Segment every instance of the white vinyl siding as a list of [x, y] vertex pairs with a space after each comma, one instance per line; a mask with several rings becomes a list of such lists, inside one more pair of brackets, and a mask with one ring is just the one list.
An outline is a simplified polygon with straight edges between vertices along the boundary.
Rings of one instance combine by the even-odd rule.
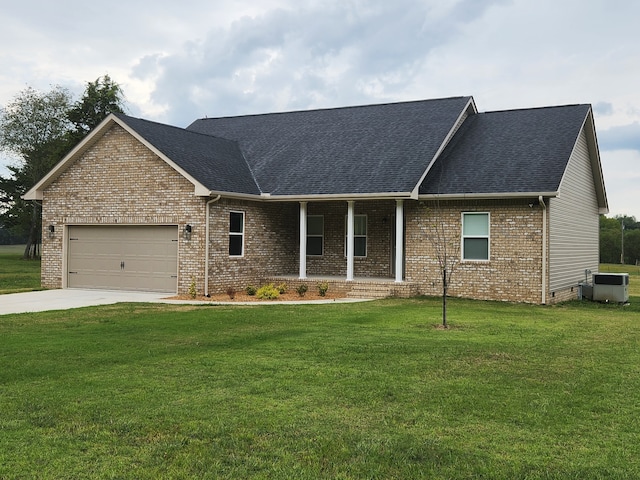
[[598, 272], [599, 264], [599, 213], [592, 169], [588, 153], [586, 135], [582, 129], [561, 183], [558, 197], [549, 199], [549, 292], [574, 286], [585, 279], [585, 269]]

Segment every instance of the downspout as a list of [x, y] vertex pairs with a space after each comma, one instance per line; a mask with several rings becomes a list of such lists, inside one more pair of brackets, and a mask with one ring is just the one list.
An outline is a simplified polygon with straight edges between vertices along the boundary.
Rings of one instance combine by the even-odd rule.
[[204, 283], [204, 293], [206, 297], [209, 297], [209, 252], [210, 248], [209, 247], [210, 243], [209, 239], [210, 225], [210, 205], [218, 201], [221, 197], [221, 195], [217, 195], [217, 197], [209, 200], [206, 204], [206, 216], [205, 239], [205, 260]]
[[543, 239], [542, 240], [542, 304], [546, 304], [547, 275], [547, 207], [541, 194], [538, 199], [540, 204], [543, 209], [543, 217], [542, 224], [543, 222], [542, 235]]

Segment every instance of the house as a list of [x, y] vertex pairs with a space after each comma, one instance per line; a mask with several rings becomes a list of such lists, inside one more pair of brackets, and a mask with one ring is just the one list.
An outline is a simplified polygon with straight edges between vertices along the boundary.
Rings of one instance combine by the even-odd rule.
[[77, 287], [145, 290], [184, 294], [193, 284], [199, 293], [211, 294], [282, 279], [290, 283], [330, 280], [332, 287], [365, 295], [377, 289], [384, 295], [439, 295], [442, 289], [438, 250], [444, 244], [457, 265], [448, 290], [453, 296], [546, 304], [574, 298], [587, 270], [598, 271], [599, 214], [608, 210], [591, 105], [572, 105], [479, 113], [471, 96], [409, 102], [196, 120], [185, 129], [121, 115], [110, 115], [23, 197], [43, 202], [42, 285], [51, 288]]

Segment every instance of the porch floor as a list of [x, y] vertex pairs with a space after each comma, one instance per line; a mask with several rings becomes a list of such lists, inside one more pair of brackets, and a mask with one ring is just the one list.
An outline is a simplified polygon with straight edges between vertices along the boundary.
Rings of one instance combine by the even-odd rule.
[[395, 278], [375, 277], [355, 277], [353, 281], [347, 281], [344, 276], [322, 275], [308, 275], [306, 279], [301, 279], [296, 275], [292, 274], [290, 275], [279, 275], [266, 278], [264, 283], [286, 283], [289, 288], [297, 288], [300, 284], [305, 284], [310, 288], [315, 288], [318, 283], [324, 282], [328, 283], [330, 291], [339, 292], [350, 298], [383, 298], [395, 296], [405, 298], [418, 295], [418, 285], [411, 282], [395, 282]]

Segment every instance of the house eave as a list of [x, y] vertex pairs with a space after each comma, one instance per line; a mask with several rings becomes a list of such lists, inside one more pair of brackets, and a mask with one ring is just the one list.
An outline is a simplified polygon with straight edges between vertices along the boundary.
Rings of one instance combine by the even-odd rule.
[[467, 193], [445, 194], [423, 194], [419, 195], [419, 200], [503, 200], [516, 199], [537, 198], [541, 196], [547, 198], [558, 197], [558, 191], [550, 191], [548, 192], [510, 192], [488, 193]]

